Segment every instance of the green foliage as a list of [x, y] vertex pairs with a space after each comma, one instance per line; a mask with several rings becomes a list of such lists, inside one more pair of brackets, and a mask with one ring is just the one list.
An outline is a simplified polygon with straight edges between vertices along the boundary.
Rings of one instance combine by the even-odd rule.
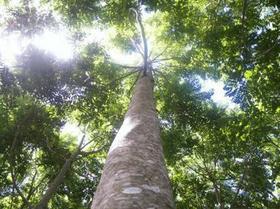
[[[115, 32], [115, 36], [110, 44], [127, 52], [135, 52], [142, 43], [132, 8], [142, 12], [142, 17], [149, 42], [150, 62], [154, 68], [155, 92], [165, 155], [178, 209], [193, 208], [248, 209], [274, 209], [279, 208], [280, 170], [280, 153], [279, 130], [280, 108], [279, 91], [280, 87], [279, 58], [279, 1], [210, 1], [178, 0], [139, 1], [125, 0], [95, 1], [55, 0], [48, 3], [53, 10], [41, 12], [33, 7], [26, 7], [24, 0], [15, 8], [8, 8], [9, 2], [1, 3], [7, 9], [8, 17], [0, 18], [2, 28], [5, 33], [19, 32], [23, 36], [31, 37], [42, 32], [46, 27], [56, 29], [60, 24], [55, 16], [60, 12], [65, 28], [67, 24], [77, 42], [85, 36], [79, 31], [84, 27], [97, 25], [104, 29], [112, 27]], [[86, 128], [87, 138], [93, 142], [84, 151], [92, 151], [104, 146], [103, 150], [94, 154], [78, 155], [67, 174], [65, 179], [49, 203], [48, 208], [89, 208], [91, 200], [99, 180], [108, 145], [114, 137], [120, 126], [132, 93], [132, 88], [139, 74], [111, 62], [106, 48], [96, 43], [90, 43], [78, 49], [76, 57], [66, 62], [61, 62], [51, 55], [31, 45], [19, 56], [15, 67], [8, 67], [1, 61], [0, 74], [0, 208], [28, 208], [13, 183], [12, 172], [16, 177], [16, 185], [32, 205], [36, 205], [49, 185], [78, 146], [78, 140], [73, 136], [60, 133], [63, 126], [69, 120]], [[223, 79], [227, 93], [239, 107], [233, 110], [215, 104], [211, 99], [213, 92], [202, 92], [199, 78]]]

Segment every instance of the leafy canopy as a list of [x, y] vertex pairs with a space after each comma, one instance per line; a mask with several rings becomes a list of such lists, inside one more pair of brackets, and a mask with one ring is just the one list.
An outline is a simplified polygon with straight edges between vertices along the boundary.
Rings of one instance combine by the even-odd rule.
[[[92, 198], [100, 177], [108, 146], [118, 130], [128, 105], [138, 73], [137, 69], [143, 67], [143, 61], [127, 66], [119, 60], [118, 65], [110, 56], [110, 49], [117, 48], [129, 54], [144, 54], [143, 42], [138, 20], [143, 23], [148, 47], [148, 65], [153, 68], [153, 74], [155, 82], [155, 93], [165, 155], [170, 177], [172, 181], [177, 208], [261, 208], [274, 209], [279, 208], [280, 160], [279, 126], [280, 112], [279, 35], [280, 17], [278, 1], [268, 0], [263, 1], [233, 0], [222, 1], [166, 0], [151, 1], [119, 0], [98, 1], [86, 0], [66, 0], [40, 1], [40, 7], [36, 6], [35, 1], [22, 0], [16, 5], [11, 1], [1, 1], [1, 11], [6, 15], [0, 16], [1, 32], [0, 39], [15, 34], [23, 40], [31, 40], [23, 50], [17, 53], [16, 62], [11, 65], [6, 62], [4, 58], [9, 49], [1, 49], [0, 62], [0, 208], [27, 208], [38, 203], [65, 163], [78, 147], [79, 141], [73, 135], [61, 133], [62, 127], [70, 121], [85, 129], [86, 135], [84, 143], [91, 142], [74, 160], [64, 179], [48, 203], [48, 208], [89, 208]], [[75, 50], [74, 57], [66, 61], [61, 60], [47, 51], [39, 48], [32, 41], [36, 35], [40, 36], [47, 30], [56, 32], [67, 27]], [[223, 80], [226, 93], [239, 107], [231, 110], [213, 102], [211, 98], [213, 92], [202, 92], [200, 78], [205, 79]], [[106, 44], [97, 42], [98, 31], [113, 31]], [[86, 28], [94, 31], [90, 37], [87, 33]], [[137, 11], [140, 19], [132, 12]]]

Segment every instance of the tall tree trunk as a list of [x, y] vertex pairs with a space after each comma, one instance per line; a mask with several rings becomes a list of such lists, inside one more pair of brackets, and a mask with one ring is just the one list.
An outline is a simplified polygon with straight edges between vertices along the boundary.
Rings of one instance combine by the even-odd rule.
[[170, 183], [164, 161], [163, 153], [160, 136], [159, 123], [156, 112], [153, 96], [153, 80], [150, 72], [140, 78], [137, 82], [131, 102], [123, 123], [119, 131], [110, 148], [109, 153], [104, 168], [102, 176], [93, 200], [92, 209], [173, 209], [174, 207]]

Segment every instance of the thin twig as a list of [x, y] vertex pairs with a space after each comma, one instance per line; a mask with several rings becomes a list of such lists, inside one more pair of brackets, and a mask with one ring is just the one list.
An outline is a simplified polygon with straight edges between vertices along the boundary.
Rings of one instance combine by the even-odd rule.
[[182, 58], [180, 57], [167, 57], [169, 58], [155, 59], [154, 58], [153, 62], [158, 62], [171, 60], [178, 59]]
[[37, 175], [37, 170], [36, 170], [34, 175], [33, 176], [31, 181], [31, 185], [27, 196], [27, 200], [29, 200], [32, 194], [32, 192], [34, 188], [35, 179]]
[[141, 49], [135, 41], [131, 38], [132, 39], [130, 39], [135, 48], [141, 55], [144, 60], [144, 54]]
[[248, 171], [248, 163], [250, 155], [249, 156], [249, 153], [247, 157], [245, 157], [244, 162], [244, 167], [245, 165], [244, 169], [243, 173], [242, 173], [238, 183], [237, 184], [238, 187], [232, 202], [230, 205], [231, 205], [230, 208], [232, 208], [236, 202], [241, 189], [241, 187], [244, 181]]
[[117, 82], [118, 81], [123, 79], [139, 71], [140, 70], [137, 70], [130, 72], [118, 78], [117, 78], [110, 82], [106, 84], [105, 85], [105, 86], [109, 86]]
[[154, 69], [154, 72], [159, 74], [163, 76], [163, 77], [167, 82], [168, 83], [170, 84], [170, 81], [169, 81], [167, 76], [162, 72], [156, 69]]
[[98, 135], [100, 136], [96, 136], [92, 139], [87, 142], [87, 143], [80, 147], [80, 150], [82, 150], [87, 146], [98, 138], [100, 138], [105, 135]]
[[123, 68], [134, 69], [138, 69], [141, 67], [139, 66], [134, 66], [124, 65], [116, 63], [113, 63], [113, 64]]
[[81, 151], [80, 154], [82, 157], [87, 157], [88, 155], [95, 154], [103, 150], [105, 149], [103, 148], [105, 148], [110, 144], [108, 143], [106, 144], [99, 148], [99, 149], [86, 152], [85, 151]]
[[156, 59], [163, 55], [163, 53], [165, 53], [169, 46], [166, 46], [164, 50], [163, 51], [153, 58], [151, 62], [155, 62], [153, 61], [158, 60]]

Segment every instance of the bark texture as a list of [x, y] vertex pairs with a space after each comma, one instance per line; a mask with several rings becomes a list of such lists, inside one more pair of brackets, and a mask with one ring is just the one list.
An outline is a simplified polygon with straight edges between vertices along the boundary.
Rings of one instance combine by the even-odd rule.
[[153, 96], [153, 79], [148, 75], [140, 78], [137, 83], [135, 88], [133, 97], [123, 123], [115, 139], [110, 148], [101, 179], [94, 197], [91, 209], [175, 209], [173, 201], [170, 183], [165, 165], [164, 160], [160, 136], [159, 123], [156, 112]]

